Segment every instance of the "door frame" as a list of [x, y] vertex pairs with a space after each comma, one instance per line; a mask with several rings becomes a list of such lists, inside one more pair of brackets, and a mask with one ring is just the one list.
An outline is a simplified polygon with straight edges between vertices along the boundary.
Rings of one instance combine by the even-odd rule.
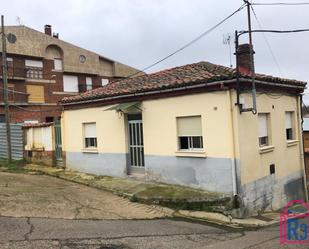
[[[143, 122], [141, 113], [131, 113], [133, 114], [128, 114], [126, 115], [127, 139], [127, 172], [128, 175], [135, 174], [144, 174], [145, 172], [145, 166], [144, 145], [143, 123]], [[131, 135], [132, 130], [130, 128], [130, 124], [135, 124], [134, 131], [136, 132]], [[133, 145], [131, 143], [131, 139], [134, 134], [135, 136], [135, 144], [137, 141], [137, 144]], [[142, 166], [136, 166], [132, 165], [132, 160], [136, 162]], [[133, 155], [137, 155], [137, 160], [132, 158], [132, 152], [131, 148], [133, 148]], [[130, 115], [132, 119], [130, 121]], [[138, 128], [137, 127], [138, 124], [140, 124]], [[136, 136], [138, 132], [139, 136]], [[137, 145], [140, 144], [142, 145]]]

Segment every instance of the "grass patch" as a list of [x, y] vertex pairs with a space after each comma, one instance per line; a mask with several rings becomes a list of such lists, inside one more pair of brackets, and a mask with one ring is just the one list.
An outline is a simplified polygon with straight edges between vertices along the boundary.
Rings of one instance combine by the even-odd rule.
[[0, 159], [0, 168], [2, 171], [16, 173], [23, 173], [28, 171], [24, 168], [24, 167], [26, 163], [25, 160], [12, 160], [11, 164], [10, 162], [9, 164], [6, 159]]

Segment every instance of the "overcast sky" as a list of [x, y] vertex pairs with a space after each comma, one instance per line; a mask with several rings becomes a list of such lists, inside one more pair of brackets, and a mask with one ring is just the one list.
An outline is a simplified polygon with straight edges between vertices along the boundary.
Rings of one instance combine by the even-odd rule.
[[[5, 16], [6, 25], [13, 25], [22, 24], [43, 31], [44, 24], [52, 24], [54, 32], [58, 32], [61, 39], [137, 68], [142, 69], [177, 49], [215, 24], [238, 8], [244, 2], [240, 0], [223, 0], [219, 1], [211, 0], [55, 0], [51, 1], [37, 0], [11, 0], [1, 2], [1, 11]], [[254, 34], [255, 63], [257, 72], [301, 80], [309, 81], [309, 32], [298, 34], [265, 34], [278, 63], [276, 64], [264, 39], [261, 34]], [[247, 28], [247, 19], [246, 10], [244, 9], [211, 33], [190, 47], [147, 71], [152, 72], [171, 67], [202, 61], [206, 61], [229, 66], [229, 46], [223, 44], [223, 36], [229, 34], [233, 37], [235, 30], [242, 30]], [[308, 16], [309, 12], [309, 5], [305, 6], [254, 6], [258, 18], [264, 29], [292, 29], [309, 28]], [[253, 16], [253, 28], [259, 28]], [[244, 36], [240, 42], [246, 42], [248, 38]], [[232, 54], [232, 63], [235, 67], [235, 59]], [[298, 0], [280, 0], [281, 1], [295, 2]], [[231, 46], [232, 52], [234, 52], [233, 38]], [[309, 95], [307, 95], [307, 102], [309, 105]], [[263, 0], [256, 0], [255, 4]]]

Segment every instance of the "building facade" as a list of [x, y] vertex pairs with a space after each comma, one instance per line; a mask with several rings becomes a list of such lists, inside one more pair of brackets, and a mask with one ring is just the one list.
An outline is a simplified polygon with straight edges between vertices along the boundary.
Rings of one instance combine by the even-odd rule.
[[[304, 82], [282, 79], [264, 75], [256, 75], [257, 97], [257, 114], [239, 111], [252, 105], [252, 97], [250, 92], [251, 80], [247, 74], [240, 72], [240, 76], [232, 69], [205, 62], [201, 62], [121, 81], [95, 90], [95, 97], [92, 92], [66, 98], [62, 102], [64, 109], [62, 122], [63, 136], [63, 146], [66, 157], [66, 167], [72, 169], [90, 173], [125, 177], [129, 174], [143, 174], [146, 179], [194, 187], [233, 196], [238, 204], [237, 215], [242, 217], [271, 209], [276, 210], [284, 206], [290, 200], [306, 198], [304, 186], [305, 181], [300, 109], [300, 95], [306, 86]], [[239, 96], [240, 102], [235, 105]]]
[[[52, 29], [50, 25], [45, 25], [44, 33], [35, 30], [24, 26], [9, 26], [5, 27], [6, 36], [10, 37], [7, 42], [8, 91], [10, 107], [10, 121], [14, 123], [29, 122], [51, 122], [57, 119], [61, 116], [61, 107], [57, 104], [62, 98], [100, 87], [108, 83], [113, 80], [122, 78], [137, 72], [134, 68], [130, 67], [64, 41], [60, 39], [58, 34], [52, 33]], [[3, 96], [2, 69], [2, 63], [1, 61], [0, 102], [0, 121], [4, 121]]]

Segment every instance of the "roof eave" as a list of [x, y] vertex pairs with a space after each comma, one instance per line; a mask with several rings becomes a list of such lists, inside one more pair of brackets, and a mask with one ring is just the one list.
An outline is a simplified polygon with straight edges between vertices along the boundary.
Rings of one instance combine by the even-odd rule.
[[[94, 98], [76, 101], [64, 102], [60, 102], [61, 105], [66, 106], [75, 105], [86, 104], [104, 101], [120, 99], [149, 95], [156, 94], [171, 92], [175, 92], [180, 91], [193, 89], [198, 88], [207, 87], [217, 85], [222, 85], [235, 83], [238, 81], [235, 79], [231, 79], [229, 80], [225, 80], [213, 82], [199, 83], [201, 84], [183, 86], [175, 88], [171, 88], [158, 90], [153, 90], [128, 94], [117, 95], [98, 98]], [[259, 80], [255, 80], [256, 84], [258, 84], [268, 86], [273, 86], [294, 89], [299, 91], [303, 91], [305, 88], [305, 83], [301, 87], [301, 85], [290, 84], [286, 83], [280, 83], [264, 81]], [[246, 78], [240, 78], [239, 81], [242, 82], [246, 82], [246, 83], [250, 82], [250, 79]]]

